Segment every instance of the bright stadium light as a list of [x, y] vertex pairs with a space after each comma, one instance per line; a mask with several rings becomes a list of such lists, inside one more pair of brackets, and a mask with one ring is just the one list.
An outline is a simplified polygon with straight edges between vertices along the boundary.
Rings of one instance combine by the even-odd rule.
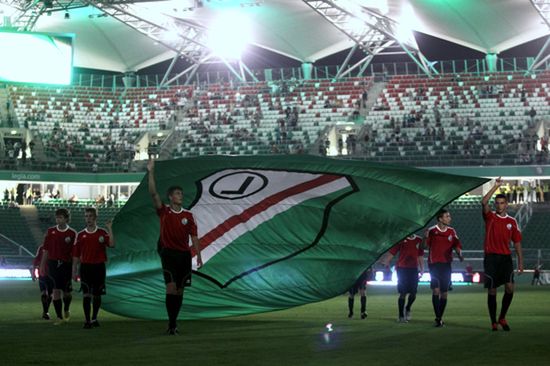
[[403, 43], [412, 44], [416, 43], [412, 30], [414, 28], [417, 26], [419, 21], [414, 11], [413, 7], [409, 4], [405, 4], [403, 7], [396, 31], [395, 36], [399, 42]]
[[236, 10], [224, 10], [210, 25], [208, 33], [208, 45], [214, 52], [217, 56], [227, 59], [240, 59], [245, 48], [251, 40], [251, 29], [250, 22], [246, 15]]

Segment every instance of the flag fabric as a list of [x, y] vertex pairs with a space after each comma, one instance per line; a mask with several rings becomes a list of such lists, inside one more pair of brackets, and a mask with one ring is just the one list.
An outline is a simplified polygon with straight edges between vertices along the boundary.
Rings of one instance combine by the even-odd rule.
[[[159, 193], [163, 198], [168, 187], [178, 185], [184, 189], [184, 207], [193, 213], [197, 225], [204, 265], [198, 270], [193, 252], [193, 285], [185, 289], [183, 306], [179, 318], [189, 319], [231, 316], [277, 310], [323, 300], [344, 293], [361, 273], [397, 242], [425, 226], [438, 210], [462, 194], [484, 183], [487, 179], [444, 174], [419, 169], [350, 160], [341, 160], [308, 156], [250, 156], [244, 157], [207, 156], [189, 159], [156, 162], [155, 175]], [[160, 224], [149, 194], [146, 175], [134, 194], [116, 216], [113, 224], [117, 246], [110, 254], [107, 270], [107, 295], [103, 304], [106, 310], [130, 317], [165, 320], [165, 289], [157, 246]]]

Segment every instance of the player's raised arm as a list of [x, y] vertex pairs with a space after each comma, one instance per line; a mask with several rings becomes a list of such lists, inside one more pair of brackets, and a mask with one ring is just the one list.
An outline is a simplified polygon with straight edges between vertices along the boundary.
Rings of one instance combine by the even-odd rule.
[[154, 159], [150, 158], [147, 164], [148, 176], [148, 189], [153, 201], [154, 207], [157, 209], [161, 208], [163, 204], [157, 191], [155, 179], [154, 175], [154, 171], [155, 163]]
[[491, 211], [490, 207], [489, 206], [489, 202], [494, 193], [497, 191], [502, 184], [502, 180], [500, 176], [499, 178], [497, 178], [494, 185], [487, 193], [482, 199], [481, 204], [482, 202], [483, 212], [487, 212]]

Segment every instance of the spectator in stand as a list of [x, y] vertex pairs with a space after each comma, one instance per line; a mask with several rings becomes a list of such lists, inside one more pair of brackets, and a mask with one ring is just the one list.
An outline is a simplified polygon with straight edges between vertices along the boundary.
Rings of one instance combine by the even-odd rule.
[[535, 118], [537, 114], [536, 109], [535, 111], [534, 107], [531, 107], [531, 108], [528, 113], [530, 118], [531, 125], [532, 127], [535, 121]]
[[362, 93], [362, 103], [361, 107], [364, 108], [366, 108], [366, 106], [368, 98], [368, 94], [367, 89], [364, 89]]
[[25, 199], [25, 203], [28, 205], [32, 204], [33, 194], [33, 192], [31, 187], [30, 184], [27, 190], [26, 189]]

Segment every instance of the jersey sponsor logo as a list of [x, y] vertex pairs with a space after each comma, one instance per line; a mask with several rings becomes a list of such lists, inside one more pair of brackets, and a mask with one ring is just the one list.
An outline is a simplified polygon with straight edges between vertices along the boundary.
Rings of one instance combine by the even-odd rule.
[[183, 218], [181, 221], [182, 225], [186, 225], [188, 224], [188, 220], [187, 218]]

